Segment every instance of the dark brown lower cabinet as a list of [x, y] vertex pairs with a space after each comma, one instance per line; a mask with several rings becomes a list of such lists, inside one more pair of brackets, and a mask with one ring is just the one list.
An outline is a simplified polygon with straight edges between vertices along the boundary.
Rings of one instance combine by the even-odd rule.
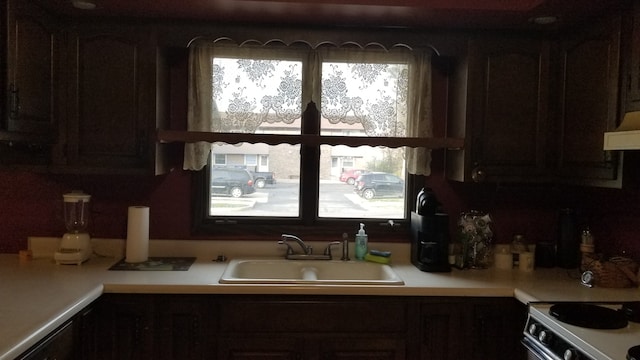
[[74, 337], [75, 332], [74, 327], [75, 323], [72, 321], [68, 321], [49, 335], [42, 341], [37, 344], [32, 348], [17, 358], [23, 360], [43, 360], [50, 359], [69, 360], [76, 359], [74, 351], [74, 346], [75, 342]]
[[475, 299], [471, 305], [472, 313], [470, 317], [472, 324], [471, 342], [472, 346], [471, 353], [473, 359], [495, 360], [500, 359], [526, 359], [526, 352], [520, 341], [526, 318], [527, 309], [525, 305], [513, 299], [505, 298], [489, 298], [487, 299]]
[[211, 358], [210, 354], [214, 353], [217, 344], [215, 334], [217, 309], [215, 297], [186, 295], [126, 294], [104, 294], [98, 305], [99, 320], [97, 321], [98, 333], [96, 359], [181, 359], [186, 360]]
[[379, 359], [407, 359], [407, 339], [411, 337], [409, 329], [409, 302], [404, 298], [366, 297], [349, 297], [263, 296], [254, 298], [243, 296], [231, 296], [220, 299], [220, 344], [218, 354], [218, 359]]
[[522, 332], [526, 319], [527, 310], [525, 305], [512, 298], [457, 298], [426, 298], [421, 301], [420, 316], [420, 358], [445, 360], [450, 359], [503, 360], [526, 359], [526, 352], [520, 342]]
[[527, 356], [519, 342], [526, 317], [526, 306], [511, 298], [359, 296], [220, 295], [106, 294], [25, 354], [22, 359], [47, 359], [42, 354], [60, 354], [59, 359], [230, 359], [240, 360], [263, 359], [296, 359], [313, 360], [336, 359], [382, 359], [389, 360], [412, 359], [438, 360], [457, 359], [525, 360]]
[[94, 359], [96, 339], [95, 332], [96, 328], [95, 303], [88, 306], [63, 324], [17, 358], [21, 360], [71, 360]]
[[468, 343], [470, 339], [468, 336], [470, 334], [468, 320], [468, 310], [466, 301], [462, 301], [455, 299], [450, 299], [447, 301], [425, 301], [421, 302], [419, 319], [420, 319], [419, 329], [420, 339], [420, 359], [437, 359], [441, 360], [454, 359], [464, 359], [469, 352]]

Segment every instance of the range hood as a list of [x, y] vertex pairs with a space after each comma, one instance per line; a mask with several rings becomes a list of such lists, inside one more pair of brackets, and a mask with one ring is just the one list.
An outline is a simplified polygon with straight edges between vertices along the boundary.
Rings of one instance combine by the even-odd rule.
[[604, 133], [604, 150], [640, 150], [640, 111], [635, 111], [626, 113], [621, 124], [619, 126], [615, 131]]

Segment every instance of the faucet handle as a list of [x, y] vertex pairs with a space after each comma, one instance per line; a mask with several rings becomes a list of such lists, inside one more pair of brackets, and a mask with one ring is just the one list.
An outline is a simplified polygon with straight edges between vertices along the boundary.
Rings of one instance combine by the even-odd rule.
[[341, 242], [339, 241], [333, 241], [328, 244], [324, 251], [324, 255], [328, 255], [328, 256], [332, 257], [331, 247], [334, 246], [341, 245]]
[[289, 243], [285, 240], [281, 240], [277, 242], [279, 243], [277, 244], [282, 245], [286, 245], [287, 247], [286, 254], [288, 255], [292, 255], [294, 253], [293, 249]]

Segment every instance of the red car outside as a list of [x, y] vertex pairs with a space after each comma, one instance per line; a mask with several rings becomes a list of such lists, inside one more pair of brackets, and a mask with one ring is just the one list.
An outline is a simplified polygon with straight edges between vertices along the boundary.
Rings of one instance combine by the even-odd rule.
[[341, 174], [339, 180], [346, 183], [350, 185], [353, 185], [360, 174], [368, 172], [367, 170], [359, 169], [345, 169]]

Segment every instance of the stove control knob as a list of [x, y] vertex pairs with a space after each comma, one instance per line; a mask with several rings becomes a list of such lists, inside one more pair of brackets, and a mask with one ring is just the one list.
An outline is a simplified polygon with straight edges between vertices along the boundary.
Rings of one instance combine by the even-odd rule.
[[528, 328], [528, 330], [529, 334], [535, 337], [539, 335], [538, 334], [540, 331], [541, 327], [539, 324], [535, 323], [531, 323]]
[[541, 343], [547, 346], [551, 345], [551, 344], [553, 340], [553, 334], [550, 332], [546, 330], [541, 330], [538, 335], [538, 338]]
[[582, 359], [580, 352], [575, 349], [569, 349], [565, 350], [563, 357], [564, 360], [578, 360]]

